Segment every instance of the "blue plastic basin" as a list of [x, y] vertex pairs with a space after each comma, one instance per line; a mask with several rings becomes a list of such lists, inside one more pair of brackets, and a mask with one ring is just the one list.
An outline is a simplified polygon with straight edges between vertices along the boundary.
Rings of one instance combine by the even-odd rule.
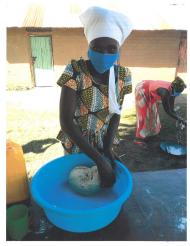
[[186, 155], [187, 153], [187, 147], [182, 145], [170, 142], [161, 142], [160, 144], [160, 148], [164, 151], [172, 155], [181, 156]]
[[102, 189], [94, 195], [88, 197], [79, 195], [72, 191], [67, 183], [69, 172], [76, 166], [81, 165], [92, 166], [94, 161], [82, 153], [80, 154], [66, 155], [66, 156], [55, 159], [49, 162], [38, 170], [34, 176], [31, 183], [31, 191], [33, 199], [37, 202], [37, 204], [43, 208], [47, 217], [53, 224], [62, 229], [73, 232], [88, 232], [100, 229], [108, 225], [116, 218], [120, 211], [123, 204], [131, 194], [132, 188], [132, 178], [130, 173], [126, 167], [121, 163], [117, 161], [116, 174], [116, 182], [112, 188]]

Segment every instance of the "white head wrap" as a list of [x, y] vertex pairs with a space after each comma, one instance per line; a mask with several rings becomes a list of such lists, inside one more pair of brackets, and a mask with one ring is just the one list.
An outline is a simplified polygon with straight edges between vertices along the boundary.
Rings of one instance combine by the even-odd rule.
[[122, 44], [132, 31], [132, 25], [129, 19], [124, 15], [120, 13], [100, 7], [95, 6], [87, 9], [80, 17], [80, 19], [84, 27], [84, 32], [89, 44], [93, 39], [95, 39], [101, 37], [109, 37], [114, 39], [118, 41], [119, 45], [121, 46]]

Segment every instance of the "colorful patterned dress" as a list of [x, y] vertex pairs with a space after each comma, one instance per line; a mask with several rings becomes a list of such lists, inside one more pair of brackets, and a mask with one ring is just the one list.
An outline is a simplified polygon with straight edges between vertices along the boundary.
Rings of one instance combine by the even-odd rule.
[[157, 94], [156, 90], [159, 88], [164, 88], [168, 90], [171, 94], [171, 83], [166, 81], [162, 81], [144, 80], [138, 84], [137, 85], [135, 89], [136, 114], [137, 118], [136, 137], [142, 139], [151, 136], [153, 136], [159, 133], [161, 128], [161, 125], [158, 112], [158, 107], [157, 102], [161, 99], [159, 95]]
[[[74, 122], [80, 129], [84, 138], [94, 147], [100, 150], [104, 149], [103, 148], [103, 140], [108, 128], [110, 120], [113, 115], [109, 113], [108, 85], [102, 84], [96, 84], [93, 79], [88, 70], [85, 60], [81, 59], [79, 61], [73, 60], [66, 66], [65, 70], [59, 79], [57, 83], [60, 86], [66, 86], [71, 88], [76, 91], [77, 95], [77, 104], [74, 116]], [[132, 92], [131, 76], [130, 69], [118, 66], [118, 79], [116, 79], [116, 92], [117, 98], [119, 105], [122, 105], [124, 95]], [[61, 130], [56, 138], [61, 141], [67, 153], [76, 153], [81, 152], [79, 148], [65, 132]]]

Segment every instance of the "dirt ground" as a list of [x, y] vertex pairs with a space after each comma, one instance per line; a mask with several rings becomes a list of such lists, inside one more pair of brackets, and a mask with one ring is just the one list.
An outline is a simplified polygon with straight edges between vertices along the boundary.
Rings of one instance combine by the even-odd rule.
[[[59, 106], [60, 88], [34, 88], [36, 89], [25, 91], [7, 91], [7, 137], [18, 143], [23, 147], [24, 155], [26, 162], [28, 177], [32, 177], [35, 172], [43, 165], [47, 162], [64, 154], [61, 144], [55, 139], [60, 128], [59, 123]], [[168, 116], [164, 111], [162, 105], [159, 106], [160, 118], [162, 126], [160, 134], [148, 143], [148, 149], [142, 149], [133, 143], [136, 124], [136, 117], [132, 93], [131, 98], [127, 98], [121, 118], [119, 129], [119, 134], [121, 140], [119, 146], [115, 147], [115, 150], [130, 171], [143, 171], [164, 169], [185, 168], [186, 166], [186, 156], [173, 156], [162, 151], [159, 146], [161, 141], [171, 141], [176, 142], [176, 121]], [[186, 109], [187, 105], [186, 98], [186, 94], [182, 94], [176, 101], [176, 105], [180, 106], [180, 113], [186, 120]], [[184, 130], [182, 138], [185, 146], [186, 144], [186, 130]]]
[[[162, 127], [160, 133], [147, 143], [148, 148], [145, 149], [133, 143], [134, 138], [135, 134], [135, 124], [120, 123], [119, 133], [121, 140], [119, 146], [114, 148], [116, 152], [120, 157], [121, 159], [131, 171], [140, 171], [157, 170], [166, 169], [185, 168], [187, 165], [186, 160], [186, 156], [175, 156], [162, 151], [160, 148], [160, 143], [163, 141], [167, 141], [177, 143], [176, 132], [177, 134], [176, 125], [176, 121], [167, 115], [163, 109], [162, 105], [159, 103], [159, 113]], [[181, 98], [176, 98], [176, 105], [180, 107], [179, 114], [187, 120], [186, 95], [182, 95]], [[187, 132], [185, 128], [182, 132], [182, 143], [185, 147], [187, 143]], [[125, 114], [124, 118], [129, 118], [133, 115], [129, 114]]]

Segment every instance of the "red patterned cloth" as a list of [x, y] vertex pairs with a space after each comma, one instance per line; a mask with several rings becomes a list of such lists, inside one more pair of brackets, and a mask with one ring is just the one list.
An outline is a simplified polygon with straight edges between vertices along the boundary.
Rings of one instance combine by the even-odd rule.
[[161, 125], [158, 112], [158, 106], [157, 102], [160, 100], [160, 96], [157, 94], [156, 90], [159, 88], [164, 88], [171, 92], [171, 83], [166, 81], [154, 80], [144, 80], [138, 84], [137, 85], [135, 89], [136, 114], [137, 119], [136, 136], [138, 138], [139, 138], [143, 139], [147, 137], [156, 135], [160, 132], [161, 126]]

